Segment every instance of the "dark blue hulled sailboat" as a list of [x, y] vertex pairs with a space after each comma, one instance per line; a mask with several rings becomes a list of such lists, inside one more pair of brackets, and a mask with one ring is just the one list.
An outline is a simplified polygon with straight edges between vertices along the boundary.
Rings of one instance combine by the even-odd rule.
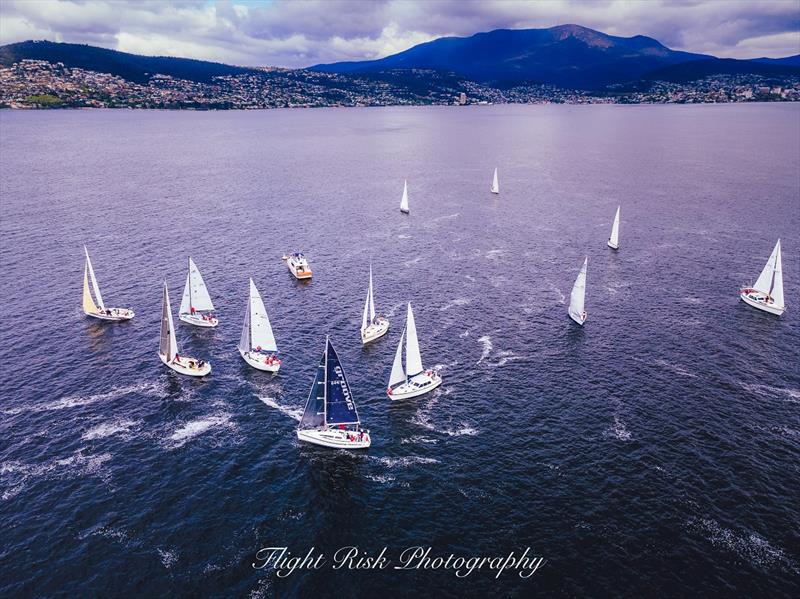
[[343, 369], [335, 350], [328, 337], [324, 350], [297, 432], [298, 439], [304, 441], [327, 447], [346, 449], [367, 449], [371, 443], [369, 432], [361, 428], [355, 402]]

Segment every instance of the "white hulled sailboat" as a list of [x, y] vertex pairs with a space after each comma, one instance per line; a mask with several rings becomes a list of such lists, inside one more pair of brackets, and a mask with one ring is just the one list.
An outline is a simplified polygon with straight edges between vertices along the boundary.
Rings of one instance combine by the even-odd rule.
[[360, 331], [363, 345], [375, 340], [385, 335], [389, 328], [389, 323], [388, 319], [382, 316], [376, 316], [373, 293], [373, 287], [372, 268], [370, 265], [369, 281], [369, 285], [362, 318], [362, 323]]
[[165, 280], [163, 292], [161, 325], [159, 351], [159, 357], [164, 364], [176, 372], [190, 376], [198, 377], [208, 375], [211, 371], [211, 364], [205, 361], [190, 357], [179, 356], [173, 319], [172, 317], [167, 284]]
[[[120, 321], [129, 320], [133, 318], [135, 314], [133, 310], [125, 308], [109, 308], [105, 306], [93, 269], [86, 246], [84, 246], [86, 260], [85, 261], [82, 305], [84, 313], [88, 316], [102, 320], [111, 321]], [[89, 285], [90, 279], [96, 302], [92, 297]]]
[[586, 257], [579, 273], [573, 286], [570, 297], [570, 303], [568, 311], [570, 317], [579, 325], [583, 325], [586, 320], [587, 316], [585, 309], [585, 298], [586, 276], [588, 257]]
[[213, 315], [214, 307], [201, 274], [190, 256], [187, 263], [189, 268], [179, 312], [179, 320], [200, 327], [217, 327], [218, 319]]
[[494, 170], [493, 180], [491, 189], [491, 193], [495, 194], [499, 194], [499, 190], [498, 171], [497, 166]]
[[780, 316], [785, 310], [782, 273], [781, 246], [779, 238], [767, 262], [754, 285], [740, 289], [740, 298], [748, 304], [758, 309]]
[[607, 243], [609, 247], [617, 251], [619, 247], [619, 233], [620, 211], [620, 206], [618, 206], [612, 226], [611, 234]]
[[282, 361], [277, 357], [278, 349], [270, 322], [262, 299], [251, 277], [249, 283], [249, 295], [242, 333], [238, 349], [241, 356], [249, 365], [257, 369], [269, 372], [278, 372]]
[[[397, 400], [415, 397], [432, 391], [442, 383], [442, 378], [435, 370], [423, 368], [416, 328], [410, 301], [408, 305], [406, 326], [401, 336], [395, 356], [390, 376], [387, 394], [392, 400]], [[403, 365], [402, 353], [404, 336], [406, 352], [405, 369]]]
[[369, 431], [362, 429], [353, 397], [343, 369], [329, 338], [326, 338], [325, 350], [319, 364], [313, 384], [305, 406], [304, 412], [297, 430], [297, 436], [299, 440], [326, 447], [344, 449], [364, 449], [369, 447], [371, 443]]
[[401, 198], [400, 209], [401, 212], [407, 214], [409, 213], [408, 195], [407, 186], [407, 180], [404, 180], [404, 186], [403, 193]]

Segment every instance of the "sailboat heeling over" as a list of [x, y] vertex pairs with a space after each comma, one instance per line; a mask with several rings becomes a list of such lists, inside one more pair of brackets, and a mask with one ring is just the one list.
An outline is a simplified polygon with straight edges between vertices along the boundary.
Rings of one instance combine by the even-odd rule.
[[583, 313], [585, 308], [585, 298], [586, 274], [588, 258], [586, 258], [572, 288], [570, 299], [570, 304], [569, 308], [570, 312], [580, 317]]
[[311, 388], [299, 426], [301, 429], [308, 428], [316, 428], [325, 424], [325, 383], [326, 353], [324, 353], [319, 363], [314, 381]]
[[189, 258], [189, 272], [188, 272], [180, 309], [181, 314], [190, 314], [192, 306], [198, 311], [213, 311], [214, 307], [206, 286], [199, 270], [191, 258]]
[[753, 288], [771, 297], [774, 303], [780, 306], [784, 305], [780, 239], [779, 238], [767, 262], [761, 272]]
[[166, 356], [167, 362], [172, 361], [178, 352], [176, 339], [175, 337], [173, 320], [170, 307], [167, 285], [165, 281], [162, 305], [162, 312], [160, 338], [159, 353]]
[[423, 368], [416, 328], [413, 314], [410, 302], [408, 304], [406, 331], [406, 376], [411, 378], [423, 371]]
[[327, 341], [325, 397], [326, 405], [326, 421], [328, 425], [351, 424], [356, 424], [360, 423], [352, 393], [335, 350], [331, 343]]
[[398, 383], [406, 381], [406, 377], [402, 362], [402, 354], [403, 342], [405, 334], [405, 328], [398, 344], [389, 380], [389, 387], [392, 387]]

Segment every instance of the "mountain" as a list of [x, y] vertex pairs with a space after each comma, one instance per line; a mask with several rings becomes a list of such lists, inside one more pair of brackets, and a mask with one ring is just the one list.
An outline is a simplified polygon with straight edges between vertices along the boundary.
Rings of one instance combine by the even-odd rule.
[[671, 50], [652, 38], [641, 36], [627, 38], [612, 36], [577, 25], [563, 25], [546, 29], [506, 30], [500, 29], [463, 38], [454, 37], [442, 38], [415, 46], [405, 51], [378, 60], [314, 65], [309, 70], [343, 73], [366, 73], [388, 69], [406, 68], [425, 68], [451, 71], [480, 82], [508, 82], [531, 81], [578, 89], [599, 89], [609, 84], [636, 79], [653, 70], [678, 63], [710, 57], [703, 55]]
[[758, 62], [770, 64], [777, 64], [791, 66], [800, 66], [800, 54], [795, 55], [781, 58], [770, 58], [764, 57], [753, 59], [753, 61]]
[[143, 56], [80, 44], [58, 43], [46, 41], [25, 41], [0, 47], [0, 66], [9, 66], [24, 59], [44, 60], [53, 63], [62, 62], [65, 66], [115, 75], [136, 83], [147, 83], [152, 75], [157, 73], [196, 82], [209, 83], [214, 76], [242, 74], [251, 71], [251, 69], [212, 62], [181, 58]]
[[650, 72], [643, 76], [643, 79], [665, 81], [680, 83], [697, 80], [708, 76], [721, 74], [730, 75], [740, 75], [744, 74], [757, 75], [769, 78], [783, 78], [793, 76], [800, 76], [800, 62], [795, 66], [790, 60], [785, 62], [780, 59], [770, 59], [767, 63], [760, 59], [754, 60], [744, 60], [711, 58], [709, 59], [690, 61], [664, 67]]

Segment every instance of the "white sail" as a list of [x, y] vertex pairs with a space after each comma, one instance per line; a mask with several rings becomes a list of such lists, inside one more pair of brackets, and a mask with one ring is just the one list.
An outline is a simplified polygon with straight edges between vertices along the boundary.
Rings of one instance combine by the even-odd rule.
[[376, 314], [374, 304], [374, 293], [373, 289], [372, 268], [370, 264], [369, 284], [369, 288], [368, 292], [369, 296], [369, 312], [370, 322], [374, 322]]
[[491, 189], [491, 192], [495, 194], [499, 194], [499, 190], [498, 171], [497, 166], [494, 171], [493, 181]]
[[248, 352], [252, 349], [251, 342], [251, 327], [250, 323], [251, 319], [251, 300], [249, 295], [245, 315], [240, 341], [238, 347], [241, 352]]
[[760, 274], [753, 288], [771, 297], [775, 304], [779, 306], [784, 306], [784, 302], [780, 238], [776, 244], [768, 260]]
[[363, 311], [362, 318], [362, 323], [361, 327], [362, 333], [369, 325], [369, 316], [370, 294], [370, 289], [368, 288]]
[[584, 261], [584, 262], [575, 282], [571, 292], [570, 301], [569, 312], [581, 318], [585, 308], [585, 298], [586, 276], [588, 257]]
[[190, 313], [192, 307], [197, 311], [213, 311], [214, 307], [206, 286], [198, 268], [190, 257], [188, 261], [189, 263], [189, 269], [186, 286], [184, 290], [184, 295], [182, 299], [180, 313], [185, 314]]
[[250, 279], [249, 315], [250, 323], [250, 346], [248, 350], [253, 349], [271, 352], [277, 352], [278, 350], [273, 331], [262, 299], [252, 279]]
[[423, 371], [423, 368], [416, 328], [410, 301], [408, 305], [406, 332], [406, 373], [408, 377], [412, 377]]
[[92, 266], [86, 246], [84, 246], [86, 258], [86, 264], [91, 282], [92, 287], [94, 292], [97, 305], [101, 311], [105, 309], [104, 303], [99, 288]]
[[83, 293], [82, 306], [85, 314], [94, 314], [98, 312], [98, 308], [93, 299], [89, 288], [88, 271], [88, 263], [85, 263], [83, 287]]
[[402, 354], [403, 340], [405, 333], [405, 329], [401, 335], [401, 336], [394, 359], [389, 381], [389, 387], [391, 387], [398, 383], [405, 381], [406, 377], [402, 363]]
[[620, 211], [620, 207], [618, 206], [613, 223], [611, 233], [609, 240], [609, 244], [615, 248], [619, 246], [619, 233]]
[[170, 305], [167, 285], [165, 280], [163, 297], [159, 353], [165, 356], [168, 362], [172, 361], [178, 353], [178, 351]]
[[408, 198], [407, 183], [407, 179], [404, 183], [404, 187], [403, 194], [401, 199], [400, 210], [405, 212], [409, 212]]

